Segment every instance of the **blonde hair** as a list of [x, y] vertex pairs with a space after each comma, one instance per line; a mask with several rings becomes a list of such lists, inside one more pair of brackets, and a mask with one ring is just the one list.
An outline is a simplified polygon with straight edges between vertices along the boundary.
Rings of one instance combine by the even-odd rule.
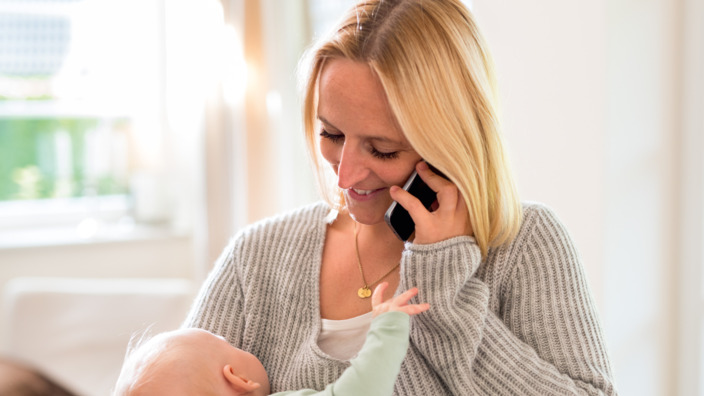
[[155, 335], [151, 333], [151, 326], [142, 332], [133, 334], [129, 341], [119, 376], [111, 392], [111, 396], [128, 396], [137, 393], [142, 385], [151, 381], [151, 374], [145, 373], [151, 369], [150, 365], [158, 364], [162, 361], [157, 357], [164, 351], [164, 347], [159, 345], [159, 341], [164, 339], [166, 335], [160, 334]]
[[503, 141], [497, 111], [498, 94], [492, 59], [471, 13], [459, 0], [362, 0], [345, 15], [335, 30], [308, 53], [308, 67], [304, 90], [304, 125], [307, 142], [324, 199], [334, 207], [339, 205], [340, 188], [327, 180], [319, 153], [316, 126], [319, 77], [328, 59], [344, 58], [369, 64], [383, 86], [393, 113], [405, 136], [418, 154], [445, 174], [459, 189], [467, 205], [474, 236], [485, 258], [489, 248], [508, 242], [514, 238], [521, 224], [522, 211]]

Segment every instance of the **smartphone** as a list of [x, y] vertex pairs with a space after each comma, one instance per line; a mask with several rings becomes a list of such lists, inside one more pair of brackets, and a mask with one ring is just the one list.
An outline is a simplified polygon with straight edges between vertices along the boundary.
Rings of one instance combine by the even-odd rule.
[[[398, 202], [394, 201], [387, 210], [384, 217], [387, 224], [393, 231], [398, 238], [403, 241], [407, 241], [413, 233], [415, 229], [415, 224], [407, 210], [401, 205]], [[419, 199], [426, 209], [430, 210], [431, 206], [436, 200], [436, 194], [421, 178], [415, 170], [402, 188]], [[443, 174], [433, 167], [429, 166], [432, 171], [446, 178]]]

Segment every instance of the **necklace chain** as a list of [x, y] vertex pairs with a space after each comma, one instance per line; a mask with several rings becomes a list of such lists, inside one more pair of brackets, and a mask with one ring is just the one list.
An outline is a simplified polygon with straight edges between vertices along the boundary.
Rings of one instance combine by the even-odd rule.
[[374, 285], [382, 280], [400, 266], [400, 260], [398, 264], [397, 264], [377, 280], [368, 284], [365, 278], [361, 262], [358, 243], [358, 234], [357, 223], [358, 222], [354, 221], [354, 231], [355, 247], [356, 255], [358, 266], [364, 285], [363, 287], [359, 288], [357, 293], [360, 298], [364, 299], [370, 297], [372, 293], [370, 287]]

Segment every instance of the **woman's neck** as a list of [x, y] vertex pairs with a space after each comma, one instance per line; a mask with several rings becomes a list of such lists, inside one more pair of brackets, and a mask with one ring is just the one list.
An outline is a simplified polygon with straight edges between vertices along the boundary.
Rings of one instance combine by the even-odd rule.
[[403, 241], [399, 240], [393, 232], [385, 222], [370, 224], [355, 223], [355, 220], [351, 217], [347, 211], [340, 211], [332, 226], [343, 232], [348, 232], [352, 233], [356, 225], [359, 234], [360, 242], [363, 240], [368, 242], [364, 245], [381, 246], [387, 246], [390, 251], [401, 251], [404, 245]]

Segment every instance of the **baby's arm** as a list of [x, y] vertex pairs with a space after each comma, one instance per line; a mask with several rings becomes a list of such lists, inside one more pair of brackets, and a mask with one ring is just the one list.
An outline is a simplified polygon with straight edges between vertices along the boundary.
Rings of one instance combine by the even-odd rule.
[[345, 370], [338, 380], [327, 386], [324, 391], [304, 390], [276, 393], [277, 396], [294, 396], [329, 395], [344, 396], [348, 395], [383, 396], [388, 396], [392, 395], [395, 382], [406, 354], [409, 342], [409, 331], [410, 315], [414, 315], [425, 311], [430, 308], [428, 304], [408, 304], [409, 300], [417, 294], [418, 290], [414, 288], [383, 302], [383, 294], [389, 284], [385, 282], [376, 287], [372, 297], [373, 319], [364, 344], [358, 355], [350, 361], [351, 366]]

